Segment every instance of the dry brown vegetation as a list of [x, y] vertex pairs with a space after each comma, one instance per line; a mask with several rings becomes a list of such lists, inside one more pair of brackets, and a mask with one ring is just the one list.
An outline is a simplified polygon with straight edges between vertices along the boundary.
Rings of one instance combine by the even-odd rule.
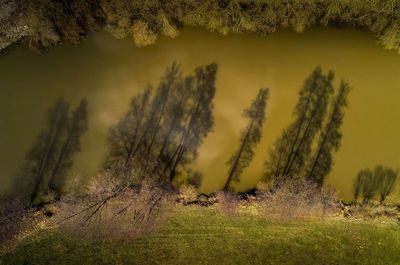
[[24, 217], [28, 214], [27, 213], [23, 206], [18, 203], [18, 202], [4, 198], [1, 202], [0, 207], [0, 246], [4, 242], [11, 239], [18, 233], [26, 229], [26, 225], [24, 221]]
[[16, 198], [5, 197], [0, 200], [0, 254], [4, 253], [8, 251], [18, 244], [19, 241], [45, 227], [52, 214], [47, 207], [40, 208], [27, 206], [21, 203], [21, 201]]
[[[320, 188], [316, 184], [299, 177], [283, 178], [270, 184], [260, 183], [255, 191], [250, 193], [238, 193], [231, 190], [222, 190], [210, 195], [200, 194], [192, 186], [177, 189], [170, 186], [160, 184], [159, 180], [147, 177], [138, 185], [126, 185], [126, 180], [122, 181], [112, 177], [112, 175], [103, 174], [91, 181], [85, 192], [72, 186], [71, 192], [60, 200], [32, 208], [18, 204], [14, 201], [2, 201], [0, 221], [0, 241], [3, 247], [0, 251], [5, 253], [25, 237], [41, 229], [50, 228], [55, 228], [70, 236], [89, 241], [101, 241], [106, 240], [119, 244], [123, 244], [144, 236], [160, 227], [169, 217], [178, 203], [184, 206], [195, 205], [205, 207], [214, 207], [227, 216], [241, 215], [249, 213], [261, 216], [269, 221], [280, 222], [290, 222], [305, 219], [321, 219], [331, 217], [343, 217], [351, 219], [374, 220], [381, 222], [396, 222], [400, 220], [400, 207], [384, 205], [345, 205], [337, 197], [336, 190], [327, 186]], [[77, 185], [82, 185], [78, 180]]]
[[[71, 191], [58, 201], [50, 201], [43, 205], [30, 206], [22, 204], [23, 200], [9, 197], [2, 200], [0, 211], [0, 244], [8, 248], [0, 249], [1, 253], [10, 248], [23, 238], [41, 229], [56, 228], [64, 233], [73, 237], [90, 241], [107, 240], [117, 243], [129, 242], [136, 238], [141, 237], [158, 228], [161, 223], [167, 219], [176, 201], [176, 190], [171, 186], [160, 182], [150, 177], [146, 178], [138, 185], [127, 185], [126, 180], [117, 179], [105, 173], [93, 179], [88, 185], [86, 190], [82, 192], [82, 187], [71, 187]], [[76, 185], [81, 185], [81, 181], [75, 181]]]
[[400, 208], [399, 206], [379, 204], [373, 204], [365, 204], [364, 205], [360, 204], [344, 205], [342, 208], [342, 213], [344, 217], [352, 219], [358, 219], [367, 221], [390, 222], [400, 222]]
[[153, 44], [159, 34], [174, 37], [179, 34], [179, 28], [183, 26], [201, 27], [224, 34], [249, 32], [264, 35], [274, 32], [279, 29], [289, 28], [301, 33], [311, 26], [320, 25], [345, 25], [368, 29], [376, 35], [379, 41], [385, 48], [399, 50], [400, 46], [400, 2], [396, 0], [356, 0], [352, 1], [342, 0], [295, 0], [283, 1], [269, 0], [265, 1], [235, 0], [211, 0], [201, 1], [191, 0], [187, 1], [177, 0], [170, 1], [150, 0], [91, 0], [87, 1], [73, 0], [52, 1], [48, 0], [27, 1], [23, 0], [11, 0], [1, 6], [5, 12], [0, 17], [0, 35], [2, 39], [0, 43], [0, 51], [13, 43], [25, 41], [32, 49], [40, 51], [56, 43], [77, 43], [95, 29], [104, 28], [117, 38], [132, 37], [138, 46]]
[[284, 221], [290, 221], [308, 217], [313, 217], [324, 218], [325, 216], [339, 213], [340, 202], [334, 189], [330, 187], [319, 188], [318, 185], [303, 178], [297, 177], [292, 178], [284, 178], [275, 183], [272, 189], [270, 190], [259, 193], [258, 198], [260, 209], [260, 213], [269, 220]]
[[97, 240], [108, 239], [117, 242], [125, 242], [143, 236], [157, 228], [168, 216], [175, 202], [175, 194], [170, 187], [163, 186], [151, 179], [144, 180], [140, 185], [134, 186], [122, 187], [109, 179], [97, 178], [89, 185], [88, 193], [82, 197], [68, 196], [57, 203], [57, 217], [55, 221], [59, 226], [62, 231], [72, 236], [89, 240]]
[[217, 204], [218, 208], [221, 212], [230, 216], [234, 216], [237, 212], [241, 201], [240, 198], [239, 194], [236, 193], [230, 190], [221, 190], [216, 193]]

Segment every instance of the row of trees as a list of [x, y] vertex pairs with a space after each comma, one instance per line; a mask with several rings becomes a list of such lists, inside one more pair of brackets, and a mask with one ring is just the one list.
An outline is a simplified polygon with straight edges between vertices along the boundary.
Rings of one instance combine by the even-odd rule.
[[[325, 75], [318, 66], [306, 80], [299, 93], [299, 99], [293, 113], [294, 121], [283, 130], [282, 134], [276, 141], [273, 147], [269, 152], [269, 160], [265, 163], [266, 171], [263, 176], [264, 180], [268, 181], [272, 179], [278, 180], [284, 177], [304, 176], [309, 180], [316, 183], [320, 188], [323, 184], [325, 178], [331, 170], [333, 162], [332, 154], [339, 150], [342, 136], [341, 129], [344, 116], [344, 109], [347, 105], [347, 97], [351, 89], [347, 82], [342, 81], [336, 93], [333, 85], [334, 75], [332, 71]], [[238, 182], [243, 171], [250, 163], [254, 155], [254, 149], [260, 141], [262, 134], [262, 126], [265, 119], [265, 109], [269, 94], [269, 89], [261, 89], [249, 108], [244, 111], [244, 116], [250, 121], [241, 133], [239, 148], [227, 162], [229, 166], [228, 177], [223, 189], [228, 189], [232, 181]]]
[[25, 160], [20, 169], [12, 191], [25, 202], [30, 203], [39, 203], [42, 195], [53, 193], [58, 198], [62, 193], [68, 171], [73, 166], [73, 158], [80, 150], [80, 141], [81, 137], [88, 129], [88, 124], [87, 109], [88, 103], [86, 99], [82, 99], [78, 107], [70, 113], [70, 104], [63, 98], [59, 98], [54, 106], [48, 110], [47, 117], [42, 126], [40, 132], [37, 136], [32, 146], [25, 156]]
[[[165, 72], [154, 89], [150, 84], [131, 100], [128, 110], [114, 127], [110, 128], [107, 137], [108, 151], [103, 164], [103, 170], [112, 177], [122, 180], [125, 187], [141, 183], [146, 176], [156, 177], [161, 183], [172, 183], [179, 180], [198, 187], [201, 182], [201, 174], [188, 166], [197, 157], [198, 149], [214, 126], [213, 114], [216, 77], [218, 66], [214, 63], [196, 68], [192, 74], [184, 75], [179, 65], [173, 63]], [[325, 75], [318, 66], [306, 80], [299, 93], [299, 99], [293, 114], [294, 120], [282, 133], [270, 151], [270, 158], [266, 164], [265, 179], [278, 179], [289, 176], [304, 176], [321, 187], [332, 166], [332, 153], [339, 150], [342, 135], [340, 131], [350, 88], [347, 82], [342, 81], [336, 93], [332, 84], [334, 77], [333, 71]], [[55, 193], [59, 197], [63, 188], [67, 172], [72, 166], [73, 157], [80, 149], [80, 138], [88, 130], [87, 117], [87, 102], [84, 98], [78, 107], [70, 114], [69, 104], [61, 97], [49, 111], [47, 119], [26, 158], [15, 186], [15, 190], [24, 190], [30, 203], [37, 201], [39, 194]], [[224, 189], [229, 189], [232, 183], [240, 181], [240, 176], [253, 159], [255, 148], [262, 138], [262, 130], [265, 120], [269, 89], [261, 88], [249, 107], [242, 114], [248, 121], [247, 126], [242, 129], [238, 148], [227, 162], [229, 169]]]
[[344, 109], [347, 105], [347, 97], [351, 88], [348, 83], [344, 81], [341, 82], [336, 94], [333, 86], [334, 74], [331, 70], [328, 74], [323, 74], [321, 68], [317, 67], [305, 81], [299, 93], [299, 98], [294, 110], [293, 115], [294, 119], [292, 123], [284, 129], [281, 135], [275, 142], [273, 147], [269, 152], [269, 160], [265, 163], [266, 171], [264, 177], [265, 180], [294, 176], [304, 176], [308, 179], [317, 183], [320, 187], [323, 185], [325, 177], [329, 174], [333, 163], [332, 154], [339, 150], [342, 136], [341, 127], [343, 123], [344, 113]]
[[360, 197], [363, 204], [367, 203], [371, 200], [378, 195], [381, 205], [386, 199], [393, 191], [399, 174], [399, 171], [391, 168], [378, 165], [373, 170], [367, 169], [360, 170], [357, 176], [354, 180], [353, 185], [353, 192], [354, 200], [356, 203]]
[[189, 182], [199, 185], [199, 173], [190, 171], [186, 166], [196, 158], [198, 149], [205, 138], [212, 129], [214, 124], [213, 113], [216, 76], [218, 67], [215, 63], [202, 67], [197, 67], [193, 74], [184, 76], [178, 65], [174, 63], [167, 68], [157, 87], [153, 89], [150, 85], [141, 93], [133, 98], [127, 111], [116, 125], [109, 130], [107, 139], [109, 150], [104, 163], [104, 169], [112, 175], [120, 177], [132, 184], [142, 181], [144, 177], [150, 174], [158, 177], [160, 181], [173, 182], [178, 174], [189, 175]]
[[[188, 166], [197, 156], [199, 147], [214, 125], [213, 108], [213, 101], [216, 89], [215, 85], [218, 66], [214, 63], [196, 68], [194, 73], [184, 76], [179, 66], [174, 62], [165, 72], [155, 89], [150, 85], [142, 92], [133, 98], [127, 111], [116, 125], [110, 128], [107, 138], [108, 150], [103, 166], [104, 171], [112, 177], [120, 179], [125, 187], [141, 183], [146, 176], [156, 177], [160, 183], [172, 183], [181, 175], [185, 176], [186, 183], [199, 187], [201, 183], [201, 173], [192, 171]], [[55, 194], [56, 198], [62, 194], [67, 174], [73, 163], [73, 158], [80, 150], [80, 138], [88, 130], [87, 109], [87, 99], [82, 99], [78, 107], [70, 113], [70, 105], [64, 98], [59, 98], [54, 106], [49, 109], [41, 130], [26, 156], [20, 169], [12, 190], [12, 195], [20, 197], [25, 204], [37, 204], [44, 201], [46, 196]]]

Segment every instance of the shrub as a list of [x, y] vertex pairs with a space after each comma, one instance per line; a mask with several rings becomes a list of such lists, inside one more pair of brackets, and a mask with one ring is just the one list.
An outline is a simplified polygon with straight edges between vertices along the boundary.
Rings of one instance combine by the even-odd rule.
[[393, 206], [378, 204], [380, 205], [368, 204], [362, 205], [356, 204], [351, 205], [343, 206], [343, 216], [349, 218], [361, 219], [369, 221], [373, 220], [382, 221], [400, 221], [400, 210], [397, 206]]
[[[76, 43], [96, 29], [103, 27], [117, 38], [123, 38], [133, 33], [135, 41], [139, 46], [151, 44], [157, 39], [158, 33], [173, 37], [179, 33], [177, 26], [201, 27], [224, 34], [249, 32], [264, 35], [274, 32], [280, 29], [290, 28], [298, 32], [302, 32], [315, 25], [347, 25], [368, 29], [375, 34], [380, 43], [386, 48], [400, 51], [400, 20], [398, 2], [391, 0], [351, 0], [290, 0], [286, 1], [266, 0], [251, 1], [245, 0], [220, 1], [210, 0], [200, 1], [190, 0], [186, 1], [134, 0], [99, 1], [95, 0], [82, 1], [78, 0], [60, 1], [41, 0], [33, 1], [16, 0], [17, 4], [7, 12], [0, 26], [0, 35], [4, 36], [4, 40], [0, 42], [0, 49], [19, 41], [24, 40], [33, 49], [39, 51], [56, 43]], [[6, 4], [5, 9], [12, 4]]]
[[20, 199], [13, 197], [8, 197], [0, 198], [0, 254], [4, 253], [13, 248], [19, 241], [19, 240], [36, 231], [40, 228], [39, 224], [47, 219], [48, 215], [46, 208], [39, 209], [23, 203]]
[[269, 220], [286, 221], [290, 221], [307, 217], [323, 217], [327, 214], [337, 213], [338, 209], [338, 201], [336, 193], [333, 188], [318, 188], [317, 184], [300, 177], [295, 177], [289, 178], [287, 177], [275, 182], [274, 187], [269, 191], [263, 192], [259, 195], [260, 213]]
[[223, 190], [216, 192], [217, 205], [219, 210], [220, 211], [225, 214], [232, 216], [236, 215], [240, 202], [240, 196], [236, 193], [230, 190]]
[[189, 186], [181, 188], [179, 194], [179, 196], [178, 201], [184, 204], [185, 205], [195, 201], [198, 199], [198, 195], [197, 191], [194, 187], [194, 186], [189, 185]]
[[68, 196], [58, 203], [59, 214], [57, 218], [57, 222], [60, 226], [61, 230], [68, 234], [78, 238], [82, 238], [93, 241], [107, 239], [120, 243], [127, 242], [136, 238], [141, 237], [156, 229], [168, 216], [174, 204], [174, 193], [168, 188], [160, 185], [151, 179], [146, 179], [138, 186], [121, 188], [114, 183], [100, 180], [97, 180], [91, 183], [88, 194], [83, 197]]

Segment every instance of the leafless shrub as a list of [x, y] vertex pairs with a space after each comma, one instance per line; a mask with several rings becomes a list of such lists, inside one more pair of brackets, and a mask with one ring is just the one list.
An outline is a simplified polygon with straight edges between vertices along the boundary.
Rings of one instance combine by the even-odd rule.
[[190, 185], [191, 186], [184, 187], [180, 189], [179, 194], [178, 202], [180, 202], [184, 204], [185, 205], [190, 204], [198, 200], [198, 193], [194, 186]]
[[19, 233], [19, 231], [23, 230], [23, 226], [21, 224], [20, 220], [23, 218], [25, 211], [24, 209], [18, 202], [4, 198], [2, 198], [0, 204], [0, 245], [3, 245], [6, 241], [11, 239], [15, 235]]
[[345, 205], [342, 209], [344, 217], [350, 218], [361, 219], [371, 221], [369, 220], [384, 221], [400, 221], [400, 210], [397, 206], [383, 205], [384, 204], [375, 205], [370, 203], [370, 204], [361, 205], [359, 204]]
[[15, 246], [19, 239], [24, 237], [37, 230], [39, 222], [43, 220], [46, 217], [44, 208], [39, 210], [35, 207], [31, 207], [21, 202], [22, 201], [15, 197], [5, 197], [0, 199], [0, 254], [4, 253], [11, 249]]
[[232, 216], [236, 215], [238, 208], [240, 204], [240, 196], [236, 193], [230, 190], [222, 190], [217, 192], [216, 193], [217, 204], [219, 211], [220, 211], [225, 214]]
[[275, 183], [275, 187], [270, 190], [259, 194], [259, 201], [261, 214], [270, 220], [283, 221], [290, 221], [300, 219], [307, 217], [323, 217], [327, 214], [338, 212], [338, 201], [336, 193], [334, 189], [329, 187], [320, 189], [316, 184], [300, 177], [293, 177], [291, 178], [285, 178]]
[[118, 242], [125, 242], [143, 236], [157, 228], [168, 216], [170, 210], [174, 204], [174, 194], [169, 187], [161, 185], [154, 180], [146, 178], [140, 185], [134, 186], [119, 186], [118, 181], [114, 181], [109, 178], [98, 178], [89, 185], [88, 194], [82, 197], [67, 197], [58, 204], [59, 213], [57, 221], [63, 231], [73, 236], [90, 240], [95, 240], [109, 239]]
[[340, 203], [336, 189], [331, 186], [323, 186], [320, 190], [320, 197], [322, 209], [321, 217], [323, 218], [327, 215], [334, 215], [339, 213], [340, 211], [340, 207], [341, 203]]

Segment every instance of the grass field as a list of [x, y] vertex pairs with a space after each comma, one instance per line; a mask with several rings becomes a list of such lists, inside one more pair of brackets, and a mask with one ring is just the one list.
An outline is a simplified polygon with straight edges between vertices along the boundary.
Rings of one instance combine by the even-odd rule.
[[101, 242], [91, 243], [70, 238], [53, 229], [44, 230], [24, 240], [13, 250], [0, 258], [0, 264], [400, 264], [400, 225], [396, 223], [382, 223], [351, 220], [340, 218], [321, 220], [298, 221], [289, 223], [269, 222], [249, 212], [242, 211], [234, 217], [227, 216], [221, 213], [214, 207], [178, 206], [168, 221], [159, 230], [128, 244], [116, 245], [109, 242]]

